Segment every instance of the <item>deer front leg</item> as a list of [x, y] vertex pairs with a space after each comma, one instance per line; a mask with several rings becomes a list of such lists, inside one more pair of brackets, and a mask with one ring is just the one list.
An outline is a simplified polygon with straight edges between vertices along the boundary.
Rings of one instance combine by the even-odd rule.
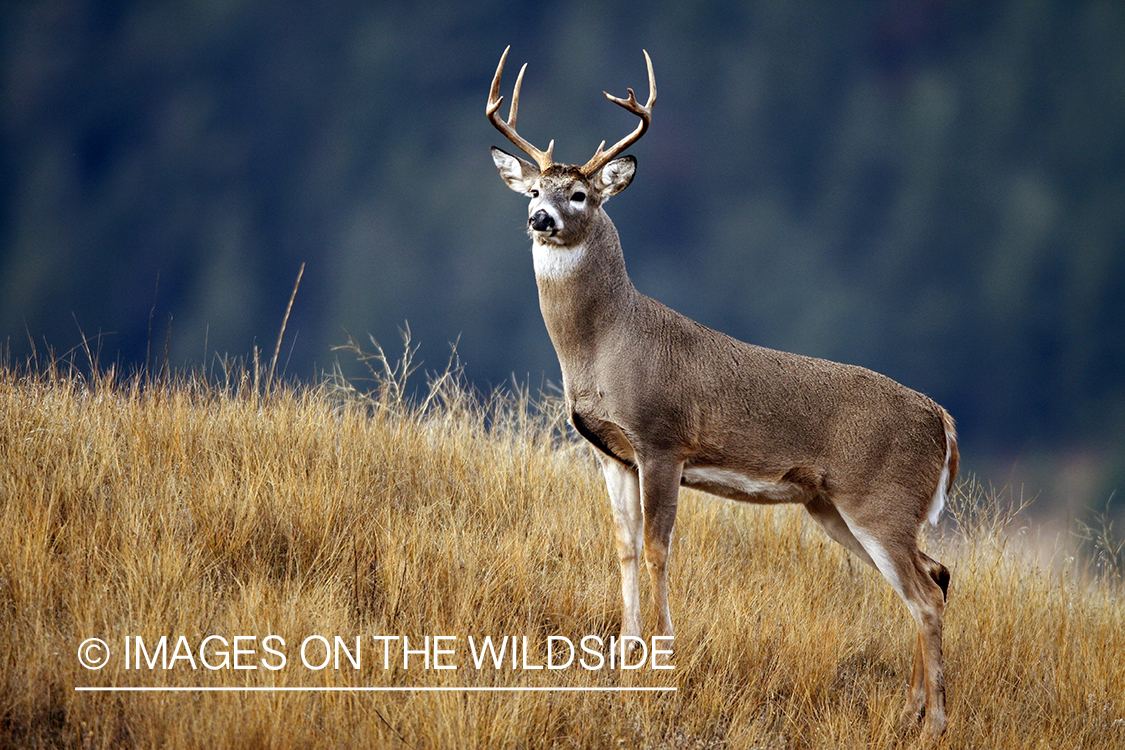
[[620, 566], [623, 609], [620, 637], [641, 638], [641, 625], [639, 579], [639, 564], [642, 548], [643, 515], [641, 506], [638, 474], [634, 468], [609, 457], [599, 456], [610, 499], [614, 520], [614, 538]]
[[674, 635], [668, 600], [667, 567], [672, 534], [676, 516], [683, 462], [679, 460], [649, 460], [643, 464], [640, 473], [641, 494], [644, 511], [644, 551], [651, 582], [654, 608], [657, 621], [657, 635], [670, 637]]

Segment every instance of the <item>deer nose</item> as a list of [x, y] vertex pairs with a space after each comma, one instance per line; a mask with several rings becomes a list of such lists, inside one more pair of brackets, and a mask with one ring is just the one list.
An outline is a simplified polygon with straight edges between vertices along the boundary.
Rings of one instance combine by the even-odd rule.
[[535, 231], [546, 231], [555, 227], [555, 221], [545, 210], [541, 209], [532, 214], [529, 220], [529, 224]]

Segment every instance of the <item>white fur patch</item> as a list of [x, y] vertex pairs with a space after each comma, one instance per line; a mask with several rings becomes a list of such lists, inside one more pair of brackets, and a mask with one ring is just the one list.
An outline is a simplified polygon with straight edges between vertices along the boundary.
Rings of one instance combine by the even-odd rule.
[[849, 530], [871, 558], [875, 566], [892, 587], [904, 600], [908, 601], [901, 580], [890, 556], [884, 547], [870, 534], [860, 528], [837, 507]]
[[697, 483], [719, 485], [741, 494], [756, 498], [758, 502], [769, 503], [800, 502], [806, 500], [804, 488], [788, 482], [777, 482], [754, 479], [734, 471], [715, 467], [684, 467], [683, 476], [687, 484]]
[[932, 525], [936, 526], [946, 503], [946, 490], [950, 477], [950, 464], [953, 443], [956, 438], [948, 423], [943, 421], [943, 426], [945, 431], [946, 453], [942, 471], [940, 475], [938, 485], [931, 502], [928, 513], [928, 519]]
[[548, 279], [560, 279], [571, 275], [582, 263], [586, 253], [586, 248], [584, 244], [568, 247], [545, 242], [535, 237], [532, 248], [535, 273], [537, 277]]

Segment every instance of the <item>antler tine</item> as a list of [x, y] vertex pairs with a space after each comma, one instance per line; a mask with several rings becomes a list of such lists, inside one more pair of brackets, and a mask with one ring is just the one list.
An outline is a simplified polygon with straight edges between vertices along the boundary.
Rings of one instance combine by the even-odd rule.
[[485, 114], [493, 125], [515, 145], [533, 158], [543, 172], [553, 164], [552, 156], [554, 141], [551, 141], [546, 151], [539, 150], [518, 134], [515, 129], [521, 85], [527, 64], [523, 65], [518, 75], [514, 88], [509, 114], [507, 121], [501, 119], [498, 112], [504, 98], [498, 94], [503, 70], [510, 47], [510, 44], [501, 56], [491, 87]]
[[508, 125], [515, 128], [519, 99], [523, 78], [527, 68], [527, 63], [524, 63], [518, 73], [513, 92], [513, 96], [507, 121]]
[[608, 99], [641, 118], [641, 121], [633, 132], [618, 142], [607, 151], [603, 151], [605, 140], [598, 148], [591, 160], [579, 170], [587, 176], [595, 174], [610, 161], [643, 136], [651, 122], [652, 110], [657, 94], [654, 72], [650, 56], [643, 50], [646, 61], [650, 90], [649, 97], [645, 105], [641, 106], [636, 99], [633, 89], [627, 88], [628, 98], [620, 98], [603, 91]]

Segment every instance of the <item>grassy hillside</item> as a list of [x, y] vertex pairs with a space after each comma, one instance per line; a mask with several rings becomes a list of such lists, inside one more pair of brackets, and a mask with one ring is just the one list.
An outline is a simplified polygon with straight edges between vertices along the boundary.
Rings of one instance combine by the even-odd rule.
[[[403, 399], [399, 374], [385, 373], [369, 397], [340, 385], [266, 388], [251, 371], [233, 370], [217, 384], [192, 375], [145, 382], [105, 374], [92, 380], [57, 365], [27, 373], [7, 365], [0, 374], [0, 731], [0, 747], [543, 747], [762, 748], [914, 747], [918, 738], [895, 727], [911, 665], [914, 627], [888, 585], [826, 538], [798, 508], [749, 508], [685, 492], [673, 551], [671, 591], [677, 635], [673, 669], [585, 669], [576, 659], [565, 669], [545, 669], [546, 646], [616, 635], [621, 607], [607, 500], [589, 450], [568, 437], [555, 409], [534, 409], [520, 396], [473, 400], [449, 377], [440, 378], [423, 405]], [[945, 632], [950, 725], [943, 747], [1125, 747], [1125, 598], [1118, 575], [1059, 559], [1054, 573], [1036, 568], [1015, 549], [993, 497], [976, 490], [959, 492], [946, 527], [924, 546], [954, 571]], [[552, 688], [544, 691], [79, 691], [85, 687], [358, 687]], [[476, 667], [471, 649], [487, 636], [527, 641], [529, 653]], [[85, 640], [103, 638], [111, 655], [103, 669], [86, 669], [78, 658], [100, 656]], [[565, 691], [577, 687], [676, 688], [672, 691]], [[320, 669], [337, 640], [350, 648]], [[405, 669], [401, 636], [411, 639]]]

